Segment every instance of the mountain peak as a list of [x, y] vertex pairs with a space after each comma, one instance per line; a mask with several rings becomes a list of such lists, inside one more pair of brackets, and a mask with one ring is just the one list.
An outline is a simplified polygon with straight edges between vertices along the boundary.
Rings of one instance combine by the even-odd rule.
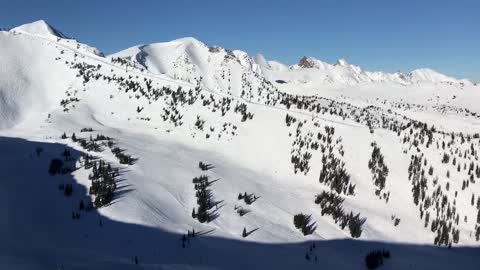
[[298, 65], [299, 67], [304, 68], [314, 68], [315, 66], [315, 60], [310, 57], [304, 56], [299, 60]]
[[51, 37], [60, 38], [67, 38], [64, 34], [53, 27], [43, 20], [39, 20], [34, 22], [26, 24], [16, 27], [11, 30], [13, 32], [22, 32], [40, 36], [53, 38]]
[[341, 66], [348, 66], [350, 65], [346, 60], [342, 58], [343, 59], [338, 59], [336, 63], [336, 65]]
[[416, 69], [411, 72], [409, 74], [412, 80], [417, 82], [421, 81], [436, 82], [453, 82], [457, 81], [457, 80], [434, 70], [429, 68], [419, 68], [421, 69]]
[[296, 65], [292, 66], [291, 65], [291, 69], [305, 68], [309, 69], [310, 68], [324, 70], [324, 69], [328, 69], [332, 66], [330, 64], [323, 62], [322, 61], [312, 57], [303, 56]]
[[256, 62], [259, 66], [263, 67], [266, 67], [270, 68], [270, 66], [268, 62], [262, 54], [257, 54], [254, 58], [255, 64]]
[[202, 46], [206, 46], [206, 44], [199, 40], [193, 37], [185, 37], [177, 39], [176, 39], [171, 42], [174, 42], [186, 44], [190, 44]]

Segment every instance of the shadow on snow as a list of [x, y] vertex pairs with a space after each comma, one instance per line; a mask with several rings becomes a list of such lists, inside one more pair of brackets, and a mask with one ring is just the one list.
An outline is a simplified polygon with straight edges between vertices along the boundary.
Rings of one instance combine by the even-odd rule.
[[[64, 150], [68, 149], [76, 161], [82, 153], [65, 145], [54, 143], [35, 142], [14, 138], [0, 137], [0, 202], [2, 214], [0, 221], [0, 269], [193, 269], [365, 269], [364, 256], [374, 249], [389, 249], [393, 258], [386, 260], [383, 269], [480, 269], [479, 248], [459, 247], [450, 249], [424, 245], [389, 243], [346, 239], [272, 244], [216, 237], [211, 234], [215, 231], [198, 232], [194, 238], [189, 238], [186, 247], [182, 248], [182, 235], [155, 228], [112, 220], [102, 215], [102, 210], [78, 211], [79, 200], [90, 201], [86, 187], [76, 182], [72, 174], [50, 176], [47, 171], [51, 159], [59, 157]], [[113, 203], [132, 190], [130, 186], [122, 183], [121, 178]], [[68, 198], [57, 188], [60, 183], [73, 184], [73, 194]], [[71, 214], [73, 210], [81, 214], [79, 219], [72, 219]], [[43, 149], [38, 157], [36, 152], [38, 148]], [[310, 252], [310, 247], [314, 242], [316, 247]], [[307, 252], [311, 260], [305, 259]], [[135, 255], [139, 264], [135, 265]]]

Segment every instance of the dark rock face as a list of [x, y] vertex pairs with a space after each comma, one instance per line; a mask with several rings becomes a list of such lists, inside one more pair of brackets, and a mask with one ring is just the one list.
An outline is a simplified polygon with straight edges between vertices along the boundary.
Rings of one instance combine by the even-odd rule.
[[298, 64], [298, 66], [299, 66], [303, 68], [314, 68], [314, 64], [312, 60], [309, 58], [305, 56], [301, 58]]

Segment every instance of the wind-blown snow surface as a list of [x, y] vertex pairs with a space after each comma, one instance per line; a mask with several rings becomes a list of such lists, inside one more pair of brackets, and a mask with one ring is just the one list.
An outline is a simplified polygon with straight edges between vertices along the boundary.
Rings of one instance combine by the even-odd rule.
[[[451, 156], [479, 148], [479, 139], [472, 137], [469, 143], [462, 144], [459, 135], [452, 141], [449, 134], [434, 133], [433, 144], [427, 147], [424, 142], [414, 147], [417, 129], [407, 128], [399, 134], [380, 124], [384, 118], [406, 123], [417, 120], [434, 126], [440, 131], [473, 134], [480, 131], [477, 109], [480, 92], [477, 86], [426, 70], [413, 71], [404, 78], [399, 74], [368, 73], [343, 61], [310, 67], [288, 66], [258, 57], [252, 58], [243, 52], [208, 46], [192, 38], [134, 47], [103, 59], [89, 46], [67, 40], [56, 31], [43, 31], [46, 23], [38, 22], [31, 26], [0, 34], [0, 92], [0, 200], [4, 213], [0, 219], [0, 264], [5, 268], [28, 269], [137, 269], [133, 259], [136, 255], [144, 269], [242, 269], [247, 268], [364, 269], [364, 255], [374, 249], [390, 249], [393, 257], [385, 261], [385, 269], [449, 269], [455, 267], [478, 269], [480, 264], [475, 233], [477, 218], [478, 179], [462, 189], [462, 182], [469, 177], [463, 165], [478, 164], [475, 153], [457, 158], [462, 167], [457, 173], [457, 165], [441, 163], [442, 155], [451, 150]], [[331, 151], [343, 161], [355, 187], [355, 195], [340, 194], [345, 200], [343, 207], [366, 218], [361, 237], [353, 241], [347, 229], [342, 230], [314, 201], [316, 195], [331, 188], [318, 180], [322, 165], [322, 151], [302, 148], [299, 153], [311, 152], [308, 172], [295, 172], [290, 158], [299, 146], [298, 138], [315, 138], [318, 132], [324, 133], [326, 125], [335, 129]], [[79, 199], [89, 200], [90, 171], [82, 167], [70, 174], [51, 176], [47, 173], [51, 158], [59, 158], [65, 149], [69, 149], [78, 167], [86, 150], [70, 139], [60, 139], [63, 132], [85, 138], [101, 134], [114, 138], [119, 146], [139, 160], [133, 165], [121, 165], [108, 148], [91, 154], [122, 169], [113, 204], [88, 212], [78, 210]], [[433, 246], [435, 235], [429, 228], [437, 212], [444, 215], [439, 206], [423, 207], [414, 203], [409, 172], [410, 156], [422, 153], [436, 170], [428, 179], [426, 197], [430, 196], [440, 185], [443, 195], [448, 196], [448, 208], [455, 206], [460, 216], [459, 224], [452, 224], [460, 233], [460, 241], [451, 249]], [[210, 188], [218, 205], [218, 218], [208, 223], [200, 223], [190, 215], [197, 205], [192, 177], [206, 174], [216, 181]], [[390, 191], [388, 202], [377, 197], [368, 162], [372, 153], [372, 141], [380, 147], [389, 171], [384, 191]], [[326, 110], [315, 111], [298, 105], [287, 106], [277, 101], [287, 94], [306, 94]], [[311, 214], [318, 227], [313, 234], [305, 236], [293, 226], [293, 215], [301, 212]], [[181, 236], [193, 228], [201, 235], [182, 248]], [[239, 193], [255, 193], [259, 198], [250, 206], [237, 199]], [[74, 195], [66, 198], [58, 188], [61, 183], [74, 185]], [[418, 207], [430, 213], [431, 218], [426, 229]], [[198, 168], [198, 161], [214, 164], [214, 168], [205, 172]], [[239, 206], [252, 211], [241, 217], [234, 209]], [[296, 124], [286, 125], [286, 114], [297, 118]], [[195, 99], [179, 102], [188, 91]], [[80, 219], [71, 219], [71, 212], [80, 212]], [[94, 128], [92, 133], [79, 132], [84, 127]], [[243, 228], [253, 233], [242, 239]], [[233, 109], [246, 105], [245, 113]], [[309, 252], [311, 241], [315, 241], [316, 248]], [[395, 227], [392, 215], [401, 220]], [[441, 149], [443, 141], [448, 144], [446, 150]]]

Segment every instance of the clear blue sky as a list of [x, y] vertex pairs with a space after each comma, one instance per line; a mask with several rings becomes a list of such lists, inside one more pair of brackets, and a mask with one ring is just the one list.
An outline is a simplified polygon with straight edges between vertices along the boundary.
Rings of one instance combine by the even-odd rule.
[[421, 67], [430, 67], [453, 76], [470, 78], [480, 82], [480, 0], [323, 0], [311, 1], [259, 0], [255, 1], [245, 0], [230, 1], [226, 0], [125, 1], [59, 0], [4, 0], [0, 5], [0, 26], [9, 28], [42, 18], [67, 35], [94, 46], [108, 54], [138, 44], [166, 41], [187, 36], [192, 36], [210, 45], [218, 45], [232, 49], [240, 49], [252, 54], [262, 53], [269, 59], [274, 59], [289, 64], [296, 63], [301, 56], [309, 55], [331, 63], [341, 57], [368, 70], [407, 71]]

